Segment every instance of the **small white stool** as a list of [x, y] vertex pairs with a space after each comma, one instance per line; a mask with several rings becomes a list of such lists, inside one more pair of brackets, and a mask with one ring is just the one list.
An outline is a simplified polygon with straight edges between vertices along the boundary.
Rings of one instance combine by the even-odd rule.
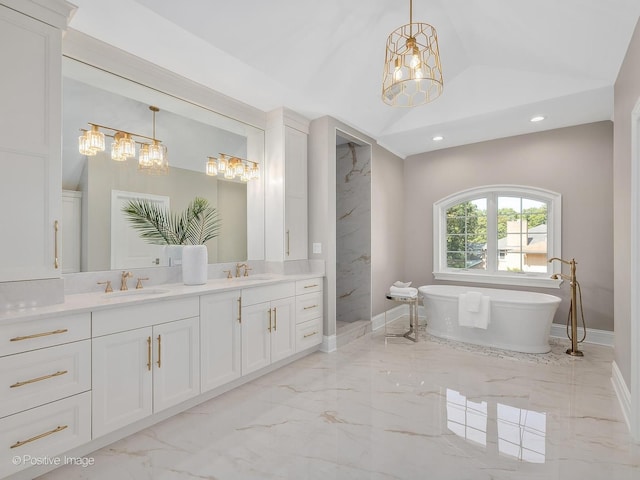
[[385, 338], [396, 337], [403, 337], [416, 342], [418, 341], [418, 312], [417, 314], [419, 297], [420, 296], [410, 297], [397, 296], [387, 293], [386, 298], [399, 303], [405, 303], [409, 305], [409, 319], [410, 329], [405, 333], [387, 333], [387, 328], [386, 311], [385, 314]]

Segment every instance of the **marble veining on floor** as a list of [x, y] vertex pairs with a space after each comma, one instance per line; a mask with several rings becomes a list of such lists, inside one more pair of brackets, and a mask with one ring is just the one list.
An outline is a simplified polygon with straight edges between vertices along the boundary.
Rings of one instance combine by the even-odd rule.
[[561, 364], [538, 364], [452, 348], [444, 342], [397, 339], [385, 342], [383, 331], [361, 337], [332, 354], [316, 353], [90, 455], [96, 463], [88, 468], [67, 466], [42, 477], [48, 479], [161, 479], [171, 480], [194, 479], [430, 479], [481, 480], [532, 479], [629, 480], [640, 478], [640, 446], [631, 441], [610, 381], [612, 356], [611, 348], [586, 344], [582, 348], [586, 357]]

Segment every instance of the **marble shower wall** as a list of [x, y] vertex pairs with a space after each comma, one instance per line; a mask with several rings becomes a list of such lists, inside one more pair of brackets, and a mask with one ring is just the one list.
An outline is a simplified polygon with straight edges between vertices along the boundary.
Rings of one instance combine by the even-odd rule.
[[350, 142], [336, 147], [336, 288], [336, 321], [351, 322], [361, 320], [371, 321], [371, 149], [370, 145], [362, 146]]

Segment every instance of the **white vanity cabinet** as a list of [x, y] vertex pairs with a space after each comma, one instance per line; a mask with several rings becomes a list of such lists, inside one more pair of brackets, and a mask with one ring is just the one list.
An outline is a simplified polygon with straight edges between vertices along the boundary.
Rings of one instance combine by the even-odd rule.
[[0, 330], [0, 433], [0, 478], [19, 471], [29, 465], [12, 463], [15, 456], [54, 457], [88, 442], [91, 438], [91, 370], [90, 313], [78, 313], [5, 323]]
[[[0, 211], [0, 224], [5, 232], [20, 232], [13, 235], [4, 234], [0, 254], [0, 281], [11, 281], [55, 278], [60, 276], [60, 252], [58, 242], [61, 201], [61, 39], [72, 5], [58, 0], [45, 3], [26, 1], [20, 2], [12, 1], [0, 3], [0, 45], [12, 47], [0, 49], [0, 63], [2, 70], [0, 77], [0, 103], [3, 113], [0, 117], [0, 204], [4, 206]], [[15, 11], [24, 10], [25, 14]]]
[[197, 297], [193, 297], [98, 311], [92, 314], [92, 376], [93, 380], [92, 399], [92, 425], [94, 438], [118, 429], [196, 396], [200, 394], [200, 346], [199, 305]]
[[285, 145], [285, 182], [284, 227], [285, 231], [284, 260], [302, 260], [308, 258], [308, 224], [307, 201], [307, 148], [308, 132], [303, 132], [286, 125], [284, 129]]
[[307, 157], [308, 129], [309, 121], [286, 109], [279, 109], [268, 113], [266, 137], [267, 147], [266, 154], [266, 174], [267, 178], [265, 195], [266, 209], [269, 220], [266, 225], [266, 259], [274, 261], [300, 260], [308, 258], [308, 217], [307, 208], [308, 200]]
[[200, 297], [200, 327], [201, 389], [203, 393], [241, 377], [241, 337], [242, 327], [240, 313], [241, 290], [204, 295]]
[[295, 282], [259, 287], [242, 289], [242, 374], [245, 375], [258, 370], [295, 353]]

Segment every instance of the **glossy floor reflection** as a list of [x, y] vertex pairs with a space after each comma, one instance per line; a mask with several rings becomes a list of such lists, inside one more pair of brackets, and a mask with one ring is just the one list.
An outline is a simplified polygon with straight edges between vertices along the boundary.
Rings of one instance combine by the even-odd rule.
[[317, 353], [92, 454], [96, 465], [87, 468], [66, 466], [42, 478], [53, 479], [235, 479], [453, 479], [457, 480], [526, 479], [637, 480], [640, 476], [640, 446], [632, 443], [611, 385], [612, 349], [584, 344], [585, 358], [574, 358], [567, 364], [541, 364], [477, 354], [427, 340], [416, 344], [402, 338], [384, 340], [383, 332], [361, 337], [333, 354]]

